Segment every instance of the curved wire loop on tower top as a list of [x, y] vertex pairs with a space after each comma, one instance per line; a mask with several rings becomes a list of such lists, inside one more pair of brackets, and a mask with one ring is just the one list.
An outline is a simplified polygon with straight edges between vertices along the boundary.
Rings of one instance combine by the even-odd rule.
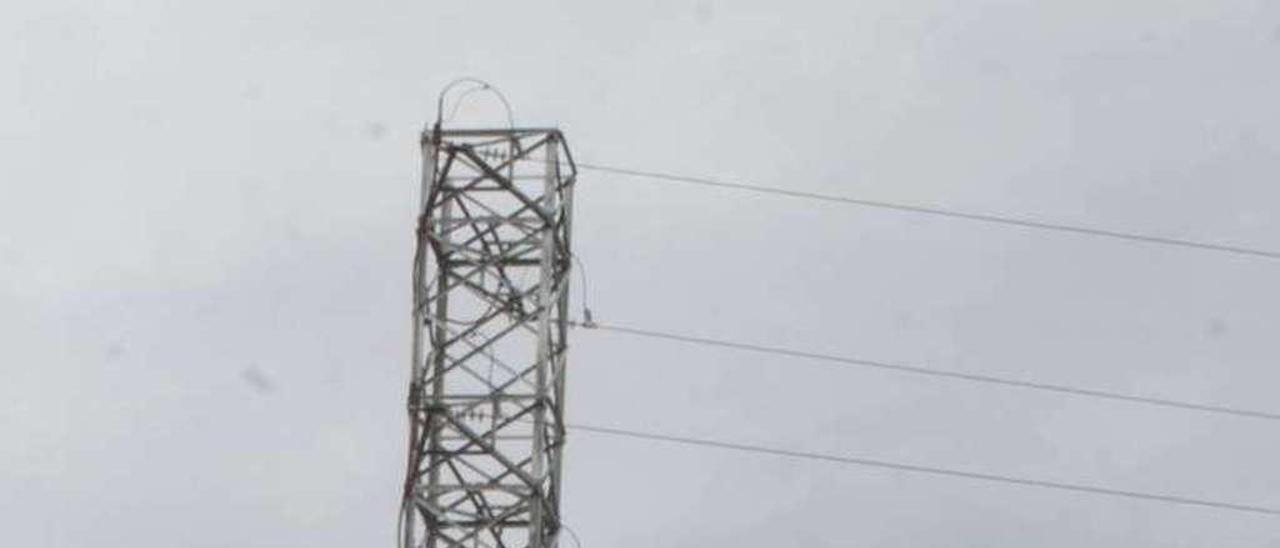
[[[452, 120], [456, 115], [459, 108], [464, 100], [473, 93], [487, 91], [491, 93], [500, 101], [504, 108], [509, 129], [515, 127], [513, 109], [504, 94], [497, 88], [486, 81], [472, 77], [462, 77], [449, 82], [439, 93], [437, 99], [437, 115], [433, 129], [438, 130], [442, 128], [443, 123]], [[456, 99], [448, 117], [444, 117], [446, 96], [456, 87], [468, 83], [472, 86], [467, 89]]]

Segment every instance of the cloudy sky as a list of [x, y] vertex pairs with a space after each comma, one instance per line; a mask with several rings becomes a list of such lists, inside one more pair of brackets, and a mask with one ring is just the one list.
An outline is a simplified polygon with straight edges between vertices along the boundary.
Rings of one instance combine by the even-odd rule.
[[[858, 197], [1280, 250], [1280, 4], [1266, 0], [699, 2], [70, 2], [54, 0], [0, 6], [0, 463], [0, 526], [6, 546], [392, 547], [404, 462], [410, 266], [419, 164], [417, 136], [443, 84], [464, 74], [486, 78], [506, 92], [521, 124], [559, 124], [581, 161]], [[583, 172], [577, 197], [575, 245], [587, 268], [596, 318], [618, 324], [968, 372], [1276, 411], [1280, 261], [1037, 231]], [[1280, 439], [1275, 422], [1104, 402], [581, 331], [573, 339], [568, 407], [576, 422], [1280, 508]], [[589, 548], [810, 546], [1280, 547], [1280, 518], [687, 447], [578, 432], [567, 452], [565, 517]], [[495, 107], [479, 97], [461, 115], [483, 118]]]

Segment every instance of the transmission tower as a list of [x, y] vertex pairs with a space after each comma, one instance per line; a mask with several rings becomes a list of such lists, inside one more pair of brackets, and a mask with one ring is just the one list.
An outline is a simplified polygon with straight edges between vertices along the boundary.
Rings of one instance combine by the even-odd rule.
[[571, 255], [570, 238], [572, 192], [576, 171], [561, 133], [553, 128], [441, 129], [439, 122], [422, 139], [424, 173], [413, 270], [413, 329], [412, 374], [408, 402], [410, 434], [399, 538], [407, 548], [466, 547], [556, 548], [560, 530], [562, 455], [565, 439], [564, 402]]

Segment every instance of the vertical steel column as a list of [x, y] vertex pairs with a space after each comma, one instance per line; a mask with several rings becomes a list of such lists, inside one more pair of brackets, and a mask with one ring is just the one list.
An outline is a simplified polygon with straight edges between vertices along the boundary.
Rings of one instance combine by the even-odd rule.
[[556, 547], [560, 524], [560, 493], [562, 466], [564, 377], [567, 349], [572, 189], [576, 173], [561, 134], [555, 129], [440, 130], [423, 135], [424, 182], [414, 267], [414, 325], [413, 370], [408, 401], [410, 437], [401, 521], [401, 540], [407, 548], [467, 547]]

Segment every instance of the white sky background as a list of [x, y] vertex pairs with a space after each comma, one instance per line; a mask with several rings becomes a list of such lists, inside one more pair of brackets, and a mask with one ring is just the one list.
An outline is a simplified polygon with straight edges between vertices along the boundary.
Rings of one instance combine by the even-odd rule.
[[[0, 7], [0, 441], [0, 529], [8, 546], [391, 547], [404, 464], [410, 262], [419, 168], [417, 136], [443, 83], [463, 74], [490, 78], [512, 99], [521, 124], [559, 124], [582, 161], [1272, 249], [1280, 248], [1280, 4], [1266, 1], [1055, 1], [707, 2], [215, 2], [12, 2]], [[584, 171], [577, 196], [575, 243], [587, 266], [596, 317], [629, 325], [934, 367], [1276, 411], [1280, 261], [1054, 234], [892, 212], [657, 183]], [[572, 421], [1259, 505], [1280, 506], [1280, 444], [1275, 423], [1076, 399], [579, 331], [571, 355], [569, 413]], [[565, 513], [588, 547], [1280, 546], [1280, 519], [574, 433], [568, 449]], [[462, 115], [482, 120], [494, 107], [479, 101]]]

